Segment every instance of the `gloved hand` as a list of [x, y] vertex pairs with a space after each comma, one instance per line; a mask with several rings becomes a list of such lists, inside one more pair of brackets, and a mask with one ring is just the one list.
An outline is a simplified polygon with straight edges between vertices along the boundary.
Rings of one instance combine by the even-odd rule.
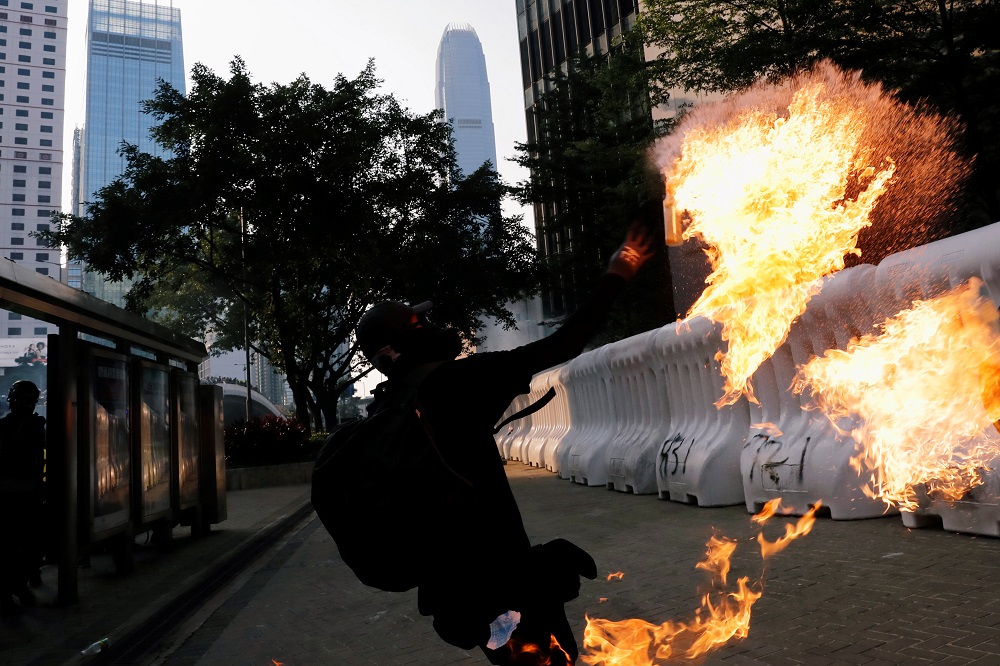
[[607, 272], [610, 274], [619, 275], [627, 281], [631, 280], [642, 266], [653, 254], [653, 239], [648, 229], [640, 223], [634, 223], [628, 231], [625, 241], [612, 257]]

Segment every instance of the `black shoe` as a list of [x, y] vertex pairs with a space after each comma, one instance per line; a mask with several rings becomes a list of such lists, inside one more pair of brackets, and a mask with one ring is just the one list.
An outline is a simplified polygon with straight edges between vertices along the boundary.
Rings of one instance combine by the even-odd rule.
[[21, 607], [26, 608], [35, 606], [37, 601], [35, 596], [26, 586], [20, 590], [14, 592], [14, 596], [17, 597]]

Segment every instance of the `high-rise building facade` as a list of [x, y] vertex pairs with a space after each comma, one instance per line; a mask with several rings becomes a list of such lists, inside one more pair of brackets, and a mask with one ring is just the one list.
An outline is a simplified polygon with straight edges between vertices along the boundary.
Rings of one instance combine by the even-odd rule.
[[475, 29], [469, 24], [449, 24], [442, 35], [436, 61], [435, 107], [444, 110], [445, 118], [452, 123], [459, 168], [467, 176], [480, 167], [487, 159], [496, 170], [497, 162], [494, 127], [492, 118], [491, 95], [484, 52]]
[[[40, 274], [61, 280], [59, 249], [48, 246], [30, 234], [49, 228], [51, 214], [61, 208], [67, 19], [68, 0], [0, 0], [0, 254], [4, 258], [32, 268]], [[26, 363], [29, 344], [37, 363], [43, 362], [44, 354], [37, 355], [39, 341], [43, 351], [46, 334], [56, 331], [54, 326], [12, 312], [0, 311], [0, 366]]]
[[[149, 130], [156, 121], [142, 111], [141, 103], [153, 97], [160, 80], [169, 83], [182, 94], [186, 94], [180, 9], [173, 6], [172, 0], [90, 0], [87, 30], [87, 71], [85, 125], [80, 140], [80, 160], [77, 167], [74, 214], [84, 214], [84, 204], [100, 189], [122, 174], [125, 165], [119, 151], [123, 141], [138, 146], [141, 151], [162, 156], [162, 150], [149, 138]], [[106, 282], [102, 275], [83, 270], [81, 287], [86, 291], [98, 297], [121, 306], [129, 284]]]
[[[640, 0], [516, 0], [518, 28], [528, 143], [536, 143], [540, 138], [534, 109], [552, 84], [549, 78], [558, 68], [564, 68], [569, 58], [579, 52], [595, 55], [607, 54], [617, 38], [633, 27], [640, 8]], [[533, 206], [537, 248], [543, 260], [572, 249], [573, 231], [556, 223], [552, 211], [562, 202], [550, 202]], [[566, 306], [556, 287], [542, 293], [542, 317], [548, 321], [557, 320], [566, 314]]]

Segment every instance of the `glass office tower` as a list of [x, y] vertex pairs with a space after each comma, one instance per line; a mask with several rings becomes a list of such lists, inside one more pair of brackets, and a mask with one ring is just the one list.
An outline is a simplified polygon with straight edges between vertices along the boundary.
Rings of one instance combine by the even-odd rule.
[[[118, 177], [124, 170], [124, 160], [118, 153], [123, 141], [136, 145], [144, 152], [161, 156], [163, 152], [150, 140], [149, 131], [155, 120], [142, 112], [141, 102], [152, 98], [161, 79], [186, 95], [180, 11], [171, 0], [90, 0], [87, 40], [88, 46], [85, 125], [81, 137], [77, 199], [74, 212], [79, 215], [84, 213], [84, 203], [90, 200], [95, 192]], [[106, 282], [103, 276], [83, 270], [82, 286], [85, 291], [121, 307], [129, 284]]]
[[497, 164], [494, 127], [492, 119], [490, 87], [487, 73], [485, 56], [478, 35], [472, 26], [467, 24], [449, 24], [444, 32], [440, 42], [436, 63], [435, 107], [444, 110], [445, 118], [453, 123], [453, 133], [459, 166], [464, 175], [469, 175], [489, 160], [496, 170]]
[[[0, 158], [0, 256], [55, 279], [61, 279], [59, 249], [47, 246], [30, 234], [49, 228], [51, 213], [61, 209], [67, 20], [68, 0], [0, 0]], [[46, 334], [57, 331], [55, 326], [12, 312], [0, 311], [0, 374], [9, 374], [8, 368], [29, 363], [26, 351], [30, 346], [36, 355], [39, 342], [44, 351]]]

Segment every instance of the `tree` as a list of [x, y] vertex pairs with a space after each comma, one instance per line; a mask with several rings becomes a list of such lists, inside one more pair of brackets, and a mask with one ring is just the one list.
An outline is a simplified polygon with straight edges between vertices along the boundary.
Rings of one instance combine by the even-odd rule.
[[[522, 202], [536, 207], [537, 236], [550, 248], [544, 259], [556, 312], [571, 313], [592, 290], [628, 226], [635, 220], [645, 220], [661, 230], [663, 185], [646, 156], [656, 138], [666, 133], [669, 123], [653, 123], [650, 109], [660, 98], [651, 98], [640, 42], [627, 39], [616, 44], [612, 54], [592, 56], [582, 53], [570, 58], [566, 71], [558, 69], [548, 79], [547, 91], [533, 108], [535, 139], [517, 146], [517, 162], [530, 170], [530, 177], [518, 185], [517, 195]], [[675, 318], [665, 253], [661, 253], [619, 303], [610, 328], [602, 340], [615, 339], [661, 326]]]
[[647, 42], [660, 50], [655, 78], [667, 88], [727, 92], [744, 89], [759, 78], [776, 80], [828, 58], [844, 69], [860, 70], [868, 81], [878, 81], [895, 90], [903, 101], [916, 104], [928, 101], [944, 114], [957, 116], [965, 128], [965, 151], [977, 157], [970, 187], [971, 201], [963, 221], [963, 230], [1000, 219], [1000, 134], [996, 130], [1000, 120], [1000, 4], [997, 0], [807, 0], [751, 0], [735, 3], [724, 0], [648, 0], [637, 24]]
[[294, 396], [298, 419], [319, 429], [335, 424], [338, 396], [367, 370], [351, 334], [362, 313], [373, 303], [387, 299], [414, 302], [432, 298], [438, 302], [432, 317], [439, 324], [455, 326], [471, 337], [486, 315], [513, 324], [506, 302], [532, 293], [538, 280], [533, 247], [519, 219], [503, 216], [500, 203], [509, 190], [487, 167], [465, 177], [457, 168], [449, 129], [437, 112], [420, 116], [402, 107], [393, 96], [379, 93], [372, 61], [354, 80], [339, 75], [329, 90], [302, 75], [288, 85], [254, 83], [240, 58], [236, 58], [227, 81], [200, 64], [194, 67], [192, 93], [186, 98], [164, 83], [144, 108], [158, 120], [152, 136], [171, 155], [161, 159], [123, 145], [127, 166], [122, 176], [93, 195], [83, 219], [63, 214], [46, 238], [114, 279], [136, 278], [127, 305], [194, 337], [210, 332], [219, 351], [243, 347], [245, 329], [252, 347], [284, 371]]

